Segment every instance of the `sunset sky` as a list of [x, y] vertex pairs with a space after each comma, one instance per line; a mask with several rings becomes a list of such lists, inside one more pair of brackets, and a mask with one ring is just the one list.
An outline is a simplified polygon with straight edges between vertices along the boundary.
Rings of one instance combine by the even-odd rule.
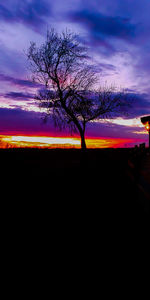
[[[51, 119], [46, 124], [42, 121], [43, 113], [35, 102], [34, 96], [40, 87], [38, 84], [32, 82], [27, 60], [25, 53], [30, 45], [30, 41], [34, 41], [39, 45], [45, 40], [47, 28], [53, 27], [59, 32], [67, 28], [79, 35], [82, 42], [87, 45], [90, 54], [100, 74], [101, 84], [113, 85], [124, 88], [134, 99], [132, 107], [128, 112], [128, 116], [120, 116], [119, 118], [111, 120], [100, 120], [90, 123], [87, 128], [86, 135], [89, 147], [102, 147], [119, 146], [126, 147], [148, 141], [147, 133], [140, 121], [140, 117], [146, 115], [150, 114], [150, 4], [150, 0], [57, 0], [53, 1], [49, 0], [0, 0], [0, 144], [3, 142], [7, 143], [11, 142], [15, 144], [22, 142], [24, 146], [29, 142], [33, 145], [40, 142], [43, 145], [64, 143], [63, 139], [50, 140], [45, 138], [71, 138], [68, 130], [59, 132], [59, 130], [55, 128]], [[76, 135], [72, 141], [78, 146], [79, 142]], [[67, 145], [71, 145], [71, 140], [66, 140]], [[40, 139], [35, 139], [35, 137], [40, 137]]]

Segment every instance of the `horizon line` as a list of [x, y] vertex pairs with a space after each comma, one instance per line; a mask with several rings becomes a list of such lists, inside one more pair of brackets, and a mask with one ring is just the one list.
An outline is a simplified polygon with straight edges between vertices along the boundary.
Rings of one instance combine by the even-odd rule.
[[[57, 136], [25, 135], [15, 134], [17, 135], [2, 135], [1, 133], [0, 138], [0, 148], [21, 148], [25, 147], [32, 148], [80, 148], [81, 146], [81, 141], [79, 136]], [[140, 142], [141, 140], [130, 138], [122, 138], [100, 137], [85, 137], [87, 148], [127, 148], [132, 147], [136, 144]]]

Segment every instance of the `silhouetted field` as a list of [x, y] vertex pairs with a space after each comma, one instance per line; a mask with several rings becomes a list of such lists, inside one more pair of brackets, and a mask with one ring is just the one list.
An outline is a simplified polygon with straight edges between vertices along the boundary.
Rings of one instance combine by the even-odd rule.
[[144, 197], [139, 191], [136, 185], [131, 179], [128, 173], [128, 160], [130, 156], [131, 149], [88, 149], [85, 157], [80, 150], [74, 149], [0, 149], [1, 181], [1, 198], [4, 203], [7, 203], [8, 207], [19, 212], [20, 218], [26, 210], [27, 215], [30, 214], [43, 222], [54, 219], [54, 223], [60, 221], [62, 224], [66, 222], [66, 227], [73, 223], [77, 227], [81, 222], [83, 226], [94, 226], [94, 228], [101, 226], [113, 228], [123, 228], [132, 227], [140, 230], [141, 226], [147, 226], [148, 215], [144, 210]]

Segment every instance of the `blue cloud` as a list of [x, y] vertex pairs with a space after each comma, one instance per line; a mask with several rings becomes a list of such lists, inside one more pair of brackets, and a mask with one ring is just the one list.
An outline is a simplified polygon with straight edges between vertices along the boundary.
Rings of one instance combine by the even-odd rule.
[[114, 39], [116, 42], [116, 40], [128, 42], [133, 42], [135, 37], [136, 37], [136, 32], [137, 28], [135, 24], [132, 24], [130, 19], [126, 17], [115, 16], [111, 16], [107, 15], [95, 10], [85, 9], [84, 10], [80, 10], [72, 12], [67, 14], [68, 19], [74, 23], [77, 23], [86, 28], [89, 36], [91, 40], [90, 43], [94, 46], [102, 46], [101, 51], [103, 52], [103, 47], [105, 50], [107, 55], [113, 53], [119, 50], [116, 48], [118, 47], [122, 44], [115, 44]]
[[114, 37], [122, 39], [127, 39], [131, 38], [135, 36], [135, 32], [136, 26], [130, 22], [130, 19], [117, 16], [114, 17], [112, 16], [105, 15], [99, 12], [94, 11], [82, 10], [83, 11], [78, 11], [71, 14], [70, 17], [73, 22], [78, 22], [82, 24], [86, 27], [93, 33], [95, 34], [95, 37], [98, 33], [101, 36], [105, 37], [106, 36], [110, 37]]
[[51, 14], [51, 7], [49, 1], [44, 0], [40, 1], [34, 0], [30, 1], [22, 1], [18, 0], [12, 1], [8, 0], [2, 4], [0, 4], [0, 19], [1, 21], [22, 23], [28, 26], [37, 31], [44, 23], [45, 25], [45, 17], [49, 17]]

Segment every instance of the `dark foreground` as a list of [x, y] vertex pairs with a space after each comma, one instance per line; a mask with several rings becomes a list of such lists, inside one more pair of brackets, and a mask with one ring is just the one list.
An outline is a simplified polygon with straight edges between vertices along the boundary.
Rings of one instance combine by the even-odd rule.
[[104, 288], [105, 293], [121, 295], [131, 294], [131, 288], [139, 292], [138, 284], [142, 290], [142, 298], [146, 285], [141, 286], [142, 278], [148, 277], [149, 243], [149, 227], [148, 198], [138, 186], [142, 164], [145, 155], [130, 153], [130, 149], [88, 150], [84, 159], [80, 150], [49, 150], [27, 149], [7, 149], [0, 151], [1, 181], [0, 199], [1, 209], [1, 240], [2, 260], [4, 267], [3, 277], [9, 276], [12, 283], [11, 294], [14, 288], [19, 293], [25, 293], [29, 286], [40, 292], [39, 285], [42, 289], [41, 293], [43, 298], [44, 287], [54, 286], [56, 294], [60, 290], [61, 296], [64, 291], [71, 295], [78, 292], [81, 285], [93, 296], [96, 286], [100, 294]]
[[80, 227], [83, 231], [87, 229], [91, 230], [100, 228], [118, 231], [127, 230], [139, 233], [142, 230], [147, 231], [149, 212], [149, 202], [148, 198], [138, 186], [138, 180], [140, 172], [141, 158], [136, 163], [134, 168], [131, 166], [134, 161], [131, 149], [114, 149], [88, 150], [85, 156], [78, 150], [72, 149], [68, 150], [58, 149], [53, 150], [41, 149], [0, 149], [1, 181], [1, 204], [7, 208], [7, 213], [16, 218], [24, 219], [27, 224], [32, 220], [40, 222], [46, 226], [51, 223], [52, 227], [60, 226], [60, 228], [66, 225], [66, 228], [75, 228]]

